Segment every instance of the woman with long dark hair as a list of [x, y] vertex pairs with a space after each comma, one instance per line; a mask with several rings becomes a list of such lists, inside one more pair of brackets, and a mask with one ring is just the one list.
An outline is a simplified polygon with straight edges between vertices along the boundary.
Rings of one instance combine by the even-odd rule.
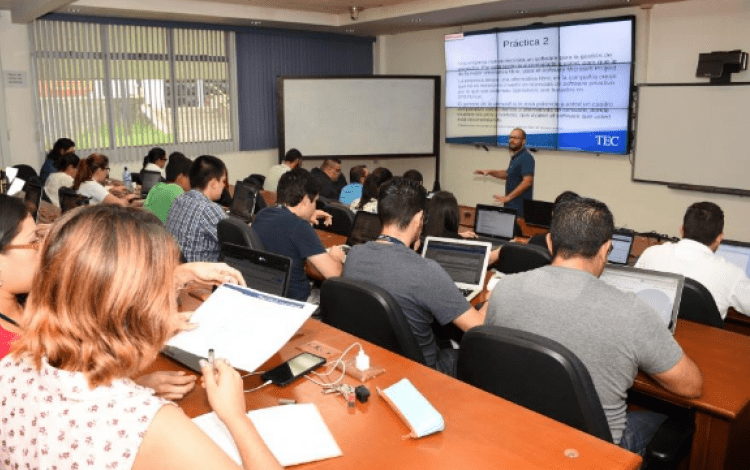
[[128, 205], [130, 201], [137, 198], [138, 194], [128, 194], [123, 197], [119, 197], [105, 189], [103, 185], [109, 174], [109, 159], [104, 155], [95, 153], [80, 161], [77, 170], [72, 188], [81, 194], [90, 198], [90, 204], [99, 204], [101, 203], [124, 206]]
[[373, 213], [377, 213], [377, 199], [379, 187], [385, 182], [393, 177], [392, 172], [385, 167], [379, 167], [369, 174], [364, 183], [361, 198], [355, 199], [350, 205], [350, 209], [355, 212], [360, 210]]
[[75, 142], [68, 138], [60, 138], [55, 143], [50, 151], [46, 156], [42, 169], [40, 171], [40, 177], [42, 181], [43, 185], [49, 176], [53, 173], [57, 171], [55, 165], [57, 161], [62, 155], [75, 153]]

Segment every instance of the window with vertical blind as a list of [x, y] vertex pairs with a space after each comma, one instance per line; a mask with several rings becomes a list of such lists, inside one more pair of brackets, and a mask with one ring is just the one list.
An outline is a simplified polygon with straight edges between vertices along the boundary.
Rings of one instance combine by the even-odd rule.
[[38, 133], [41, 147], [48, 150], [59, 137], [68, 137], [75, 141], [81, 155], [96, 152], [104, 153], [114, 161], [140, 160], [151, 147], [158, 146], [192, 155], [225, 153], [235, 150], [234, 102], [234, 33], [230, 31], [161, 26], [118, 24], [100, 24], [91, 22], [36, 20], [32, 27], [32, 57], [38, 108]]

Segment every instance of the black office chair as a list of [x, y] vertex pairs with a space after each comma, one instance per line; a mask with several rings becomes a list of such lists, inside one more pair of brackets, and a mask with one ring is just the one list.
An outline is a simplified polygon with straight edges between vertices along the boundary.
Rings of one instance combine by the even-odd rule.
[[18, 171], [16, 178], [20, 178], [26, 182], [30, 181], [33, 178], [38, 178], [39, 176], [36, 170], [32, 167], [28, 165], [24, 164], [18, 164], [13, 166], [14, 169], [15, 167]]
[[237, 217], [230, 216], [218, 222], [217, 228], [217, 232], [219, 244], [228, 243], [236, 245], [248, 247], [257, 250], [265, 251], [265, 247], [256, 232], [245, 222]]
[[699, 323], [718, 328], [724, 328], [724, 321], [721, 316], [713, 296], [707, 288], [697, 281], [691, 278], [685, 277], [683, 290], [678, 313], [678, 318], [688, 320]]
[[325, 323], [417, 362], [425, 364], [424, 356], [400, 307], [387, 291], [369, 282], [338, 277], [326, 279], [321, 286], [320, 300], [321, 318]]
[[26, 182], [24, 186], [25, 198], [25, 202], [34, 220], [36, 220], [43, 193], [43, 188], [38, 177], [33, 177], [32, 179]]
[[130, 174], [131, 180], [133, 184], [142, 185], [142, 176], [141, 172], [131, 172]]
[[551, 264], [552, 258], [548, 250], [539, 246], [513, 242], [510, 242], [503, 245], [500, 251], [500, 255], [498, 260], [492, 267], [505, 274], [513, 274], [527, 271]]
[[354, 222], [354, 214], [346, 205], [336, 202], [331, 202], [325, 205], [323, 210], [331, 215], [333, 220], [331, 226], [325, 226], [322, 220], [317, 223], [316, 228], [348, 237]]
[[67, 187], [61, 187], [58, 191], [59, 202], [60, 202], [61, 213], [64, 213], [75, 208], [89, 204], [91, 198], [79, 194], [74, 190]]
[[[599, 398], [587, 368], [574, 353], [559, 343], [535, 334], [497, 326], [484, 325], [471, 329], [464, 335], [459, 352], [457, 368], [457, 378], [479, 388], [612, 443], [611, 433]], [[649, 468], [673, 468], [691, 445], [694, 426], [689, 417], [669, 418], [653, 438], [647, 451], [646, 459]]]

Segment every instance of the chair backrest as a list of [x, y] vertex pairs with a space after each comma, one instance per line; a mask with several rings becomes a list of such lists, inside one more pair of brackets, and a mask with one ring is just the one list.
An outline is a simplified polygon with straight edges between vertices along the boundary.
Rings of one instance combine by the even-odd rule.
[[218, 222], [217, 228], [217, 232], [219, 244], [227, 243], [252, 248], [252, 249], [265, 251], [265, 247], [255, 231], [243, 220], [232, 216], [230, 216]]
[[500, 251], [500, 255], [498, 260], [492, 267], [505, 274], [511, 274], [523, 272], [535, 269], [550, 264], [552, 260], [551, 255], [547, 249], [534, 245], [512, 242], [510, 242], [503, 245]]
[[691, 278], [685, 277], [681, 300], [679, 307], [678, 318], [687, 320], [719, 328], [724, 328], [724, 321], [721, 316], [713, 296], [707, 288], [697, 281]]
[[387, 291], [369, 282], [338, 277], [334, 277], [326, 280], [321, 287], [320, 300], [321, 318], [325, 323], [417, 362], [425, 364], [424, 356], [400, 307]]
[[60, 201], [61, 214], [77, 207], [90, 204], [90, 198], [79, 194], [74, 190], [67, 187], [61, 187], [58, 191], [59, 203]]
[[14, 169], [15, 167], [18, 171], [16, 178], [20, 178], [26, 182], [30, 181], [33, 178], [38, 178], [38, 174], [36, 170], [32, 167], [28, 165], [24, 164], [18, 164], [13, 166]]
[[143, 170], [140, 176], [141, 180], [140, 184], [142, 185], [141, 190], [141, 197], [146, 198], [151, 189], [158, 183], [162, 180], [161, 173], [157, 171]]
[[32, 218], [36, 221], [42, 197], [43, 189], [37, 177], [35, 177], [25, 183], [24, 189], [25, 193], [25, 201], [31, 210]]
[[530, 333], [497, 326], [484, 325], [470, 329], [463, 337], [457, 367], [457, 378], [484, 390], [612, 443], [612, 436], [599, 398], [587, 369], [583, 363], [568, 349], [555, 341]]
[[354, 220], [354, 214], [347, 206], [337, 202], [331, 202], [326, 204], [323, 210], [331, 215], [333, 220], [331, 226], [326, 226], [320, 221], [316, 226], [316, 228], [348, 237], [353, 226]]

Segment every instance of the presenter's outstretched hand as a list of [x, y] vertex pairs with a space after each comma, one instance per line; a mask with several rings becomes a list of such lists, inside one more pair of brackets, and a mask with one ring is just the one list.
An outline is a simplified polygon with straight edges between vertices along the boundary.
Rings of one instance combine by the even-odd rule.
[[484, 169], [478, 169], [474, 171], [474, 174], [485, 176], [486, 176], [489, 174], [490, 170]]

